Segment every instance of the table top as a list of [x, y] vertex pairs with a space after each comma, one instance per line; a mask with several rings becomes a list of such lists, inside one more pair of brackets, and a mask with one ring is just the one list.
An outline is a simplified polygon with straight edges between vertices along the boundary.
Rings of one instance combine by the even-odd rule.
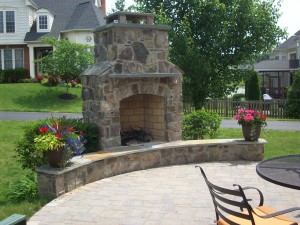
[[281, 156], [268, 159], [261, 162], [256, 166], [256, 170], [259, 176], [273, 183], [286, 187], [295, 189], [300, 190], [300, 154], [296, 154], [298, 155], [293, 155]]

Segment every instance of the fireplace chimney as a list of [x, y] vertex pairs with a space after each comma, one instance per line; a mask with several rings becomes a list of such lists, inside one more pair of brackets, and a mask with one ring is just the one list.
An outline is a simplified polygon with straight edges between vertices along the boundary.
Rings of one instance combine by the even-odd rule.
[[174, 141], [181, 140], [182, 122], [182, 71], [168, 60], [168, 32], [171, 27], [153, 24], [154, 14], [149, 13], [117, 12], [106, 16], [106, 26], [101, 27], [94, 31], [95, 49], [95, 64], [90, 68], [83, 72], [81, 76], [83, 104], [83, 114], [84, 120], [98, 125], [100, 131], [99, 138], [99, 146], [101, 150], [110, 147], [121, 146], [121, 135], [131, 130], [137, 130], [136, 128], [151, 134], [150, 141]]
[[104, 15], [106, 15], [106, 0], [101, 0], [101, 9]]

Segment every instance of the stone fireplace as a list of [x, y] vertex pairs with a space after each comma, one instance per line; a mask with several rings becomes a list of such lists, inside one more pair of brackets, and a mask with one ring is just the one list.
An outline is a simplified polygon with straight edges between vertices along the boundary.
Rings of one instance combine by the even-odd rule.
[[121, 12], [117, 12], [106, 17], [107, 23], [106, 25], [96, 30], [94, 34], [95, 40], [95, 64], [89, 69], [84, 72], [81, 77], [83, 88], [82, 92], [83, 102], [83, 116], [85, 121], [95, 123], [99, 126], [100, 134], [100, 149], [104, 149], [110, 147], [121, 146], [121, 141], [120, 132], [139, 127], [152, 135], [154, 141], [172, 141], [181, 140], [182, 120], [182, 71], [174, 65], [168, 61], [168, 31], [170, 27], [153, 24], [154, 15], [152, 14]]

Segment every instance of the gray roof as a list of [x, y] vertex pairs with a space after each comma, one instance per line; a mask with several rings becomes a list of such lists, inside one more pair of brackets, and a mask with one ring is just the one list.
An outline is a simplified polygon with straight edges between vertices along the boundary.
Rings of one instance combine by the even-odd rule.
[[50, 36], [59, 37], [60, 33], [64, 31], [71, 30], [94, 30], [99, 27], [105, 25], [104, 15], [100, 9], [94, 4], [94, 0], [34, 0], [34, 3], [40, 8], [44, 8], [51, 12], [54, 16], [54, 20], [52, 26], [51, 31], [46, 33], [37, 33], [36, 24], [36, 20], [29, 31], [26, 35], [24, 41], [26, 42], [31, 41], [35, 41], [39, 40], [43, 36]]
[[293, 69], [289, 68], [289, 61], [287, 60], [264, 60], [262, 61], [257, 63], [253, 65], [254, 69], [254, 70], [259, 71], [292, 71], [296, 69]]
[[289, 38], [284, 42], [277, 47], [276, 50], [284, 50], [294, 48], [298, 47], [297, 46], [296, 42], [298, 38], [297, 36], [292, 36]]

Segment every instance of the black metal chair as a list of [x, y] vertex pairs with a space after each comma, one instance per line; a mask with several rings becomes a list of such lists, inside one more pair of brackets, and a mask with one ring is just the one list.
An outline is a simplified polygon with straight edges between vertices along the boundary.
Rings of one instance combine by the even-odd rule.
[[[212, 184], [207, 178], [202, 168], [198, 166], [194, 166], [199, 168], [202, 174], [207, 185], [212, 198], [215, 210], [216, 216], [216, 224], [219, 225], [300, 225], [300, 224], [285, 216], [283, 214], [291, 212], [296, 210], [300, 210], [300, 207], [296, 207], [277, 212], [269, 206], [263, 205], [264, 201], [263, 194], [259, 189], [252, 187], [242, 187], [236, 184], [232, 185], [237, 189], [228, 189]], [[248, 202], [252, 199], [247, 199], [244, 191], [249, 189], [253, 189], [257, 191], [260, 197], [259, 206], [254, 208]]]

